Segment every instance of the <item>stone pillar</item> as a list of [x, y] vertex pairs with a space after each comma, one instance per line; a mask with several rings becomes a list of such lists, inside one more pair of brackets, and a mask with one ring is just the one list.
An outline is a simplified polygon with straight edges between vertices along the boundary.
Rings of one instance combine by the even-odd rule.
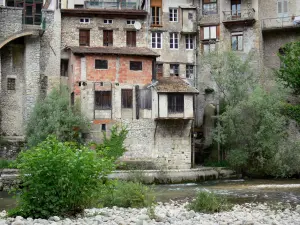
[[39, 94], [40, 86], [40, 41], [39, 37], [26, 37], [25, 42], [26, 47], [25, 48], [25, 84], [26, 86], [25, 91], [24, 102], [25, 106], [24, 115], [24, 120], [25, 122], [28, 118], [35, 104]]

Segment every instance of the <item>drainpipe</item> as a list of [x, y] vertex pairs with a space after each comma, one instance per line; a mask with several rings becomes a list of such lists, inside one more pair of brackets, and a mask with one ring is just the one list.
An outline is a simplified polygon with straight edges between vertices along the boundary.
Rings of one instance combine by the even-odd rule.
[[156, 59], [155, 57], [152, 61], [152, 83], [156, 82]]

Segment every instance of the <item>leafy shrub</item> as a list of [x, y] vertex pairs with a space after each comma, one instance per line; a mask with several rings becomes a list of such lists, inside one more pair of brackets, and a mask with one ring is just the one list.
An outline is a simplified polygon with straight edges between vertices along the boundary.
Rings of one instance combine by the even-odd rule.
[[110, 136], [107, 136], [105, 132], [104, 135], [103, 142], [99, 144], [93, 143], [90, 144], [96, 146], [95, 149], [101, 157], [102, 156], [103, 156], [116, 159], [123, 155], [126, 150], [126, 149], [123, 144], [125, 140], [128, 133], [128, 130], [124, 127], [120, 127], [116, 125], [115, 124], [110, 131]]
[[105, 207], [110, 207], [115, 206], [122, 207], [126, 208], [131, 207], [135, 208], [150, 207], [154, 204], [155, 199], [154, 192], [152, 188], [141, 183], [135, 182], [116, 181], [111, 187], [106, 189], [106, 191], [102, 193], [100, 204]]
[[13, 166], [12, 166], [14, 162], [13, 160], [0, 159], [0, 169], [9, 168], [13, 168]]
[[15, 190], [19, 196], [18, 207], [10, 213], [10, 216], [19, 215], [24, 217], [43, 218], [47, 218], [54, 215], [62, 216], [67, 215], [73, 215], [82, 211], [84, 208], [92, 206], [99, 198], [101, 189], [103, 189], [106, 177], [114, 168], [113, 160], [104, 156], [100, 158], [97, 152], [76, 143], [62, 142], [58, 141], [56, 137], [51, 136], [37, 146], [26, 151], [22, 151], [18, 157], [18, 167], [23, 188]]
[[35, 146], [46, 139], [48, 135], [55, 135], [58, 140], [63, 141], [72, 141], [81, 142], [81, 135], [83, 131], [87, 126], [88, 122], [80, 113], [76, 107], [71, 107], [69, 93], [67, 87], [63, 86], [59, 88], [54, 88], [51, 93], [47, 95], [45, 99], [39, 99], [35, 106], [27, 124], [26, 130], [26, 134], [27, 142], [29, 147]]
[[213, 161], [209, 160], [205, 162], [204, 161], [204, 166], [213, 167], [228, 167], [229, 165], [227, 161], [225, 160], [218, 162]]
[[200, 191], [197, 195], [196, 199], [191, 202], [191, 203], [187, 205], [188, 210], [193, 210], [197, 212], [209, 213], [213, 213], [218, 212], [230, 210], [232, 206], [225, 197], [216, 195], [216, 194], [204, 191]]
[[300, 123], [300, 105], [294, 105], [286, 103], [287, 104], [283, 104], [282, 113], [287, 116], [291, 119], [295, 120], [299, 125]]

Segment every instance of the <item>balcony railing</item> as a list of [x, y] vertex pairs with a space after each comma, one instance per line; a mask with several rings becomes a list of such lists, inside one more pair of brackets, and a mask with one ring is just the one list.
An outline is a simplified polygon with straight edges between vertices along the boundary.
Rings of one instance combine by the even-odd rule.
[[295, 18], [299, 18], [299, 16], [291, 18], [291, 16], [289, 17], [283, 17], [271, 18], [263, 19], [262, 22], [262, 30], [271, 30], [276, 29], [293, 28], [300, 28], [300, 22], [299, 20], [295, 20]]
[[137, 9], [138, 6], [136, 2], [131, 2], [121, 1], [123, 0], [112, 2], [113, 1], [97, 0], [91, 0], [89, 1], [85, 1], [85, 4], [86, 8], [93, 8], [110, 9]]
[[255, 11], [252, 7], [251, 9], [238, 10], [234, 11], [223, 11], [224, 17], [223, 23], [224, 22], [228, 22], [241, 21], [245, 21], [254, 20], [254, 17]]

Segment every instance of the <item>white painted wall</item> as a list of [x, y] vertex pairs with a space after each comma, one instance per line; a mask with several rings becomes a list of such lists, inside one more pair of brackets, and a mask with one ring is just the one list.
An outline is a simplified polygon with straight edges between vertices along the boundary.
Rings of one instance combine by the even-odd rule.
[[186, 118], [190, 118], [194, 117], [193, 108], [193, 95], [184, 95], [184, 117]]
[[159, 94], [159, 117], [168, 117], [168, 107], [167, 94]]

